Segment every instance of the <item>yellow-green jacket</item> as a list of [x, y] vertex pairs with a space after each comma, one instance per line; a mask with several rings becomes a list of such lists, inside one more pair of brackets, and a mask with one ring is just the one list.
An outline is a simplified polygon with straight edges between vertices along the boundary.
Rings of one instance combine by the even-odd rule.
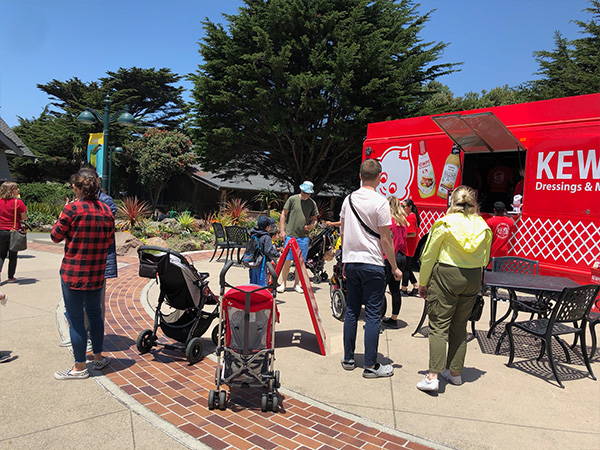
[[422, 253], [419, 285], [427, 286], [430, 280], [432, 269], [435, 263], [439, 262], [461, 268], [470, 268], [485, 267], [489, 261], [492, 232], [482, 217], [476, 214], [466, 215], [462, 213], [453, 213], [445, 216], [435, 222], [430, 231], [428, 239]]

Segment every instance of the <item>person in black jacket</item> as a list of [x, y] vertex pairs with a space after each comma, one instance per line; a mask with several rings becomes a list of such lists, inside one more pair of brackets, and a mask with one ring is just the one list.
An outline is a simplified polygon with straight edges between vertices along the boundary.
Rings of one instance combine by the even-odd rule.
[[279, 253], [272, 243], [271, 232], [272, 234], [274, 223], [275, 223], [273, 219], [267, 216], [259, 216], [256, 227], [250, 231], [250, 239], [256, 239], [259, 253], [262, 257], [260, 264], [256, 267], [250, 268], [249, 273], [250, 279], [250, 283], [261, 286], [267, 286], [267, 270], [266, 266], [267, 262], [273, 261], [279, 257]]

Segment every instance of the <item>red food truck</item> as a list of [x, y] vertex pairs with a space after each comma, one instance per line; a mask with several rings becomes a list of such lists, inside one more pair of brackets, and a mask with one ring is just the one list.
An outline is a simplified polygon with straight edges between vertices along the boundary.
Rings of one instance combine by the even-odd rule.
[[[411, 198], [418, 207], [422, 221], [419, 235], [421, 248], [434, 221], [445, 213], [449, 192], [461, 183], [477, 189], [483, 215], [491, 214], [494, 201], [503, 201], [517, 222], [517, 230], [510, 242], [510, 254], [539, 261], [541, 274], [568, 276], [581, 284], [600, 281], [600, 113], [600, 94], [587, 95], [374, 123], [369, 124], [363, 147], [363, 158], [376, 158], [381, 162], [383, 170], [378, 191], [385, 196], [395, 196], [400, 199]], [[522, 195], [520, 214], [512, 206], [516, 195]]]

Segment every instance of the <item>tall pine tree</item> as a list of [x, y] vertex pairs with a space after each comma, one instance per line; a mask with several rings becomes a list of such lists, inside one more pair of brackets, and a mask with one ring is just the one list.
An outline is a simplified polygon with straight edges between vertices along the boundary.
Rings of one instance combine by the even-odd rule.
[[544, 99], [600, 92], [600, 0], [590, 0], [591, 6], [584, 10], [592, 15], [590, 22], [575, 21], [584, 37], [570, 41], [557, 31], [554, 37], [554, 49], [550, 51], [540, 51], [534, 53], [540, 70], [536, 73], [542, 77], [527, 84], [533, 99]]
[[430, 12], [420, 16], [412, 0], [245, 0], [245, 4], [236, 15], [227, 15], [228, 28], [205, 20], [206, 36], [199, 49], [204, 61], [193, 77], [193, 122], [203, 164], [206, 169], [238, 174], [257, 173], [297, 185], [305, 179], [311, 179], [319, 190], [325, 183], [354, 184], [367, 123], [392, 117], [399, 118], [418, 114], [423, 101], [431, 94], [422, 89], [424, 84], [453, 71], [455, 64], [436, 64], [446, 44], [423, 42], [418, 35], [429, 19]]

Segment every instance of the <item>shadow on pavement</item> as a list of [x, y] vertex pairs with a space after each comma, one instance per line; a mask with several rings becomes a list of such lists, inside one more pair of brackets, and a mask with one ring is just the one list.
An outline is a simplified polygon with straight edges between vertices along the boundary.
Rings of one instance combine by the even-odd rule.
[[107, 367], [100, 371], [94, 371], [92, 376], [101, 375], [106, 375], [110, 373], [115, 373], [128, 368], [135, 364], [135, 360], [127, 358], [111, 358], [110, 363]]
[[[534, 376], [558, 387], [556, 380], [553, 375], [551, 368], [547, 359], [543, 359], [537, 362], [537, 358], [528, 359], [528, 360], [514, 362], [510, 367]], [[555, 359], [555, 366], [561, 382], [563, 382], [584, 379], [589, 377], [587, 370], [583, 371], [579, 370], [563, 365]]]
[[0, 285], [12, 284], [21, 285], [29, 285], [37, 283], [39, 280], [35, 278], [17, 278], [16, 280], [11, 282], [7, 281], [0, 283]]
[[104, 342], [103, 347], [104, 351], [114, 352], [115, 351], [121, 351], [126, 350], [132, 347], [136, 342], [130, 338], [126, 336], [117, 335], [113, 334], [106, 334], [104, 338]]
[[[266, 389], [256, 388], [234, 388], [230, 388], [230, 395], [228, 403], [228, 408], [233, 412], [238, 412], [242, 410], [251, 410], [261, 414], [275, 414], [272, 412], [261, 413], [261, 397], [263, 393], [268, 391]], [[279, 403], [279, 407], [277, 413], [285, 413], [285, 396], [278, 391]]]
[[298, 347], [315, 353], [320, 354], [319, 346], [315, 334], [302, 330], [283, 330], [275, 332], [275, 348]]
[[36, 256], [35, 255], [27, 254], [18, 254], [18, 259], [29, 259], [36, 258]]

